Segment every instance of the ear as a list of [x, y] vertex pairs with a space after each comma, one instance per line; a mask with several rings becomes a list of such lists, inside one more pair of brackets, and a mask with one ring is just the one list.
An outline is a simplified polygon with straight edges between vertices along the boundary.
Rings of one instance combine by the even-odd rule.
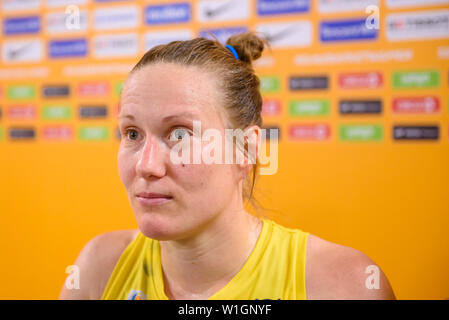
[[245, 176], [250, 172], [252, 168], [256, 163], [260, 149], [261, 144], [262, 130], [258, 125], [254, 125], [245, 129], [244, 134], [244, 160], [239, 166], [243, 169]]

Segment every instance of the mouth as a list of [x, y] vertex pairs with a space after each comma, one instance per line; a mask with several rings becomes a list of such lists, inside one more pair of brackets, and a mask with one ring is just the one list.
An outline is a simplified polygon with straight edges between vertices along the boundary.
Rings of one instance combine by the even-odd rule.
[[149, 193], [144, 192], [136, 194], [136, 197], [140, 204], [146, 206], [155, 206], [164, 204], [170, 202], [173, 197], [170, 196], [165, 194], [155, 193]]

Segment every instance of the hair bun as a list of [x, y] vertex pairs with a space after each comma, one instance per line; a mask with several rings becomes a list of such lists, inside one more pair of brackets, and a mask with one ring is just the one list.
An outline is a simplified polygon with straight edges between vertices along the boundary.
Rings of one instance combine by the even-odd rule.
[[266, 40], [262, 39], [252, 32], [245, 32], [247, 33], [236, 34], [230, 37], [225, 43], [234, 47], [237, 52], [239, 56], [239, 60], [246, 62], [250, 64], [261, 56], [265, 46], [265, 45], [269, 46]]

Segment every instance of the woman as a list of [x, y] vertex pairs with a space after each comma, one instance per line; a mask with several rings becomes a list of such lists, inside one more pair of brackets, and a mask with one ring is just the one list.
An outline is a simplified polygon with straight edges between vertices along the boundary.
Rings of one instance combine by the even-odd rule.
[[[286, 228], [267, 218], [253, 216], [244, 210], [244, 199], [251, 199], [254, 177], [251, 183], [247, 184], [251, 171], [255, 172], [258, 166], [249, 160], [250, 146], [259, 150], [261, 141], [261, 98], [258, 79], [252, 68], [252, 61], [260, 57], [265, 42], [252, 33], [231, 36], [225, 46], [216, 41], [200, 38], [157, 46], [146, 53], [134, 68], [126, 80], [120, 101], [119, 125], [122, 138], [118, 156], [119, 172], [140, 229], [111, 232], [97, 236], [86, 244], [75, 262], [80, 271], [80, 289], [70, 290], [63, 286], [59, 299], [395, 299], [394, 294], [385, 276], [366, 255], [356, 250], [326, 241], [299, 229]], [[226, 139], [225, 129], [242, 129], [247, 135], [233, 149], [246, 157], [244, 162], [191, 163], [195, 152], [193, 145], [207, 146], [208, 142], [195, 132], [194, 121], [201, 124], [201, 130], [215, 129], [225, 138], [215, 141], [224, 144]], [[179, 143], [194, 153], [178, 164], [173, 161], [173, 150], [179, 150]], [[371, 285], [367, 268], [378, 270], [378, 285]]]

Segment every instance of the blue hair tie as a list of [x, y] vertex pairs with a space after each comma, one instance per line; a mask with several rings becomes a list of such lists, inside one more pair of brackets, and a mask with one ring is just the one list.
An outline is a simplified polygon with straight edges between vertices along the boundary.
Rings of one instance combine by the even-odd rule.
[[227, 47], [232, 53], [236, 59], [237, 60], [239, 60], [239, 57], [236, 51], [233, 46], [229, 45], [226, 45], [226, 49]]

